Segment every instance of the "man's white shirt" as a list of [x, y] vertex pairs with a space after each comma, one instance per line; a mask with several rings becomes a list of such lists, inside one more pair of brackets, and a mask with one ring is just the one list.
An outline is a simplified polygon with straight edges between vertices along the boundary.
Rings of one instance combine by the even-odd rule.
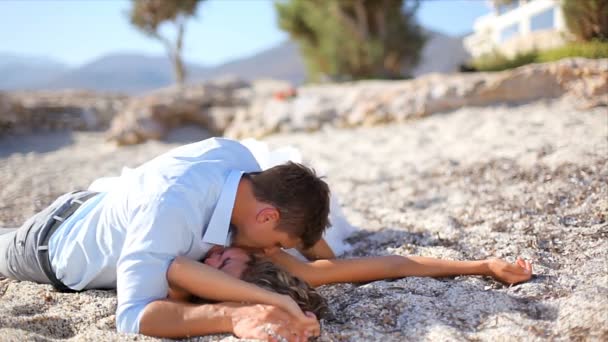
[[123, 173], [111, 189], [92, 198], [67, 219], [53, 235], [49, 243], [50, 262], [57, 276], [66, 286], [76, 290], [96, 288], [117, 288], [118, 305], [117, 312], [117, 329], [122, 332], [138, 333], [140, 317], [146, 305], [155, 300], [166, 298], [168, 292], [167, 269], [177, 255], [200, 260], [214, 244], [230, 245], [229, 226], [237, 188], [243, 172], [261, 171], [256, 160], [247, 148], [235, 141], [215, 138], [179, 147], [154, 159], [127, 173]]

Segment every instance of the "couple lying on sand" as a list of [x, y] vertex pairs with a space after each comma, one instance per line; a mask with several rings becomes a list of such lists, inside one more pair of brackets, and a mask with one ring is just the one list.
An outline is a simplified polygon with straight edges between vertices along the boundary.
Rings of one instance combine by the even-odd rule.
[[[51, 284], [60, 291], [115, 288], [117, 292], [116, 326], [119, 331], [161, 337], [182, 337], [228, 332], [242, 338], [304, 340], [320, 333], [319, 318], [328, 313], [324, 300], [311, 288], [321, 285], [339, 282], [359, 282], [409, 276], [489, 275], [504, 283], [516, 283], [530, 279], [532, 272], [530, 263], [521, 259], [513, 264], [497, 259], [478, 261], [451, 261], [420, 257], [385, 256], [345, 260], [335, 260], [346, 233], [340, 233], [346, 222], [335, 206], [330, 214], [331, 200], [327, 184], [310, 169], [298, 163], [286, 162], [293, 155], [263, 152], [263, 145], [252, 143], [245, 145], [232, 140], [215, 138], [177, 148], [115, 178], [98, 180], [89, 190], [66, 193], [45, 209], [31, 218], [18, 230], [0, 236], [0, 275], [15, 279]], [[312, 261], [308, 262], [284, 252], [295, 249]], [[192, 296], [209, 300], [215, 303], [191, 303]]]

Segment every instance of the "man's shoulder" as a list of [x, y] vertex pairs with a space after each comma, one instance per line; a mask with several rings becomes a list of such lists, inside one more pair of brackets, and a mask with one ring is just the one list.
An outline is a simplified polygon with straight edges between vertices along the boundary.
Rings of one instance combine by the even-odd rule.
[[247, 147], [240, 143], [239, 141], [226, 138], [215, 137], [181, 146], [174, 149], [167, 153], [168, 156], [183, 156], [198, 157], [203, 159], [208, 158], [214, 158], [210, 156], [219, 154], [234, 155], [238, 155], [253, 156]]
[[203, 159], [207, 159], [221, 161], [224, 166], [228, 169], [233, 169], [248, 172], [260, 171], [260, 167], [256, 159], [249, 149], [238, 141], [230, 139], [217, 137], [201, 141], [200, 143], [205, 149]]
[[142, 165], [137, 172], [141, 179], [158, 191], [179, 185], [190, 187], [196, 192], [201, 187], [208, 187], [210, 183], [216, 183], [223, 184], [230, 171], [235, 170], [246, 172], [260, 171], [259, 164], [248, 148], [237, 141], [223, 138], [212, 138], [201, 141], [180, 146]]
[[224, 150], [228, 152], [251, 155], [251, 153], [249, 149], [239, 141], [231, 139], [218, 137], [214, 137], [201, 141], [201, 143], [211, 146], [216, 149], [220, 149]]

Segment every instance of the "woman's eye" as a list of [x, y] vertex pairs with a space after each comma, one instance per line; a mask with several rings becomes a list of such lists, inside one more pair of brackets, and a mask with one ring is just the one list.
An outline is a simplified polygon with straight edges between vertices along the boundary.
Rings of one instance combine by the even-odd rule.
[[229, 259], [225, 259], [220, 266], [219, 269], [223, 269], [223, 267], [224, 267], [229, 264], [227, 263], [231, 260]]

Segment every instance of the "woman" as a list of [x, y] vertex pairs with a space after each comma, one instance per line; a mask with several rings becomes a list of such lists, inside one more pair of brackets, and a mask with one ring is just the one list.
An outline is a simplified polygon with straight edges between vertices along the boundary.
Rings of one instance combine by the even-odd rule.
[[[204, 289], [194, 288], [188, 285], [194, 283], [190, 275], [203, 273], [210, 267], [259, 286], [266, 289], [290, 296], [303, 310], [312, 312], [320, 318], [326, 316], [329, 311], [325, 302], [312, 288], [326, 284], [346, 282], [362, 282], [411, 276], [422, 276], [439, 277], [461, 275], [478, 275], [491, 276], [495, 279], [504, 283], [513, 284], [529, 280], [532, 275], [532, 263], [519, 258], [514, 264], [495, 258], [478, 261], [456, 261], [414, 256], [406, 257], [398, 255], [349, 259], [319, 260], [307, 263], [287, 254], [280, 257], [272, 256], [269, 260], [278, 260], [279, 267], [260, 257], [248, 254], [245, 250], [236, 247], [224, 248], [217, 247], [212, 249], [203, 263], [180, 257], [176, 258], [170, 267], [167, 276], [171, 289], [169, 297], [176, 300], [187, 300], [191, 294], [204, 298], [208, 295]], [[292, 276], [281, 268], [281, 267], [296, 275]]]

